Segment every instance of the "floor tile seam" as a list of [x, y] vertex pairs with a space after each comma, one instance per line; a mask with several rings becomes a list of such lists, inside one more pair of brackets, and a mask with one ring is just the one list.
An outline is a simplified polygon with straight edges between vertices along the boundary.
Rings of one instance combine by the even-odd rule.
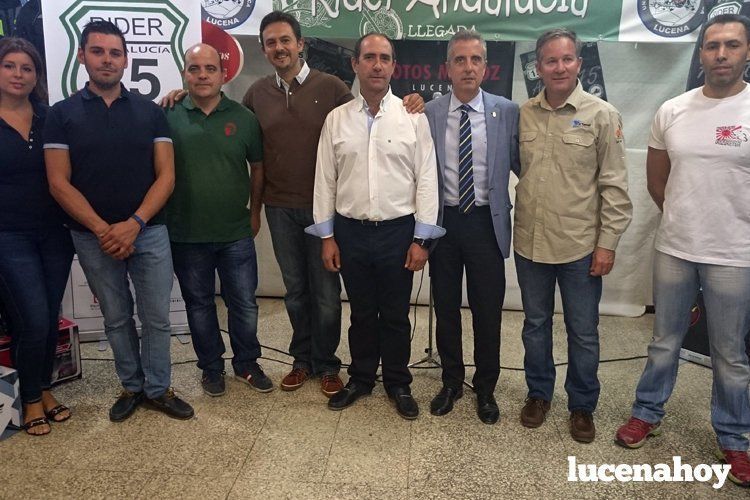
[[323, 472], [320, 478], [320, 483], [325, 485], [325, 478], [328, 471], [331, 456], [334, 444], [339, 433], [339, 428], [342, 416], [342, 412], [338, 410], [337, 414], [336, 425], [329, 447], [328, 452], [326, 456], [325, 461], [323, 468], [322, 467]]
[[224, 498], [228, 500], [229, 496], [233, 490], [239, 478], [243, 471], [252, 452], [258, 442], [258, 436], [261, 434], [267, 423], [270, 415], [276, 408], [279, 400], [278, 398], [274, 398], [271, 407], [267, 413], [265, 414], [263, 422], [258, 432], [253, 436], [253, 444], [248, 449], [241, 465], [238, 469], [233, 481]]

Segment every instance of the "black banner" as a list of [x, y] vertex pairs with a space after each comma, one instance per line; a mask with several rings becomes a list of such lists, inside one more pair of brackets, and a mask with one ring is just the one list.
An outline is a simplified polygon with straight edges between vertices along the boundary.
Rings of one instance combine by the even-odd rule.
[[[581, 52], [582, 64], [579, 78], [585, 91], [606, 101], [607, 98], [600, 58], [598, 50], [598, 46], [596, 42], [583, 43]], [[536, 69], [536, 53], [532, 51], [520, 55], [520, 59], [529, 98], [536, 96], [542, 89], [544, 85]]]
[[[401, 97], [418, 92], [426, 102], [450, 92], [452, 87], [449, 79], [445, 62], [447, 58], [448, 41], [425, 41], [404, 40], [395, 42], [397, 64], [391, 82], [392, 92]], [[487, 42], [487, 70], [481, 87], [485, 91], [511, 99], [515, 42]]]
[[[705, 11], [708, 12], [706, 19], [710, 19], [718, 15], [725, 14], [739, 14], [750, 17], [750, 0], [744, 0], [740, 6], [740, 0], [704, 0]], [[690, 90], [704, 85], [704, 74], [699, 55], [700, 51], [699, 40], [695, 44], [687, 81], [686, 90]], [[750, 61], [745, 65], [744, 78], [745, 82], [750, 82]]]
[[353, 51], [322, 39], [314, 38], [306, 38], [305, 43], [306, 61], [310, 67], [329, 74], [335, 75], [343, 81], [351, 88], [355, 78], [355, 74], [352, 68], [351, 59], [353, 55]]

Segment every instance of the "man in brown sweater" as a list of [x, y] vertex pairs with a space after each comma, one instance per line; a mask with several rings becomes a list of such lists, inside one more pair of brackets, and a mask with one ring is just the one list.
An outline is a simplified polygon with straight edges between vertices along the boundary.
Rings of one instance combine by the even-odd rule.
[[[262, 51], [277, 72], [255, 81], [246, 94], [242, 102], [255, 113], [260, 122], [263, 133], [265, 180], [263, 200], [275, 255], [286, 287], [285, 304], [293, 330], [289, 351], [294, 358], [292, 370], [281, 382], [282, 390], [291, 391], [301, 387], [310, 376], [321, 376], [321, 391], [329, 397], [344, 387], [338, 375], [341, 363], [336, 354], [341, 332], [341, 287], [338, 274], [326, 271], [321, 260], [321, 239], [304, 233], [304, 228], [314, 223], [312, 214], [314, 177], [318, 142], [325, 118], [331, 110], [353, 99], [348, 87], [337, 77], [310, 68], [299, 56], [305, 46], [300, 26], [295, 16], [275, 10], [264, 17], [260, 25]], [[416, 95], [405, 98], [409, 112], [422, 112], [423, 100]]]

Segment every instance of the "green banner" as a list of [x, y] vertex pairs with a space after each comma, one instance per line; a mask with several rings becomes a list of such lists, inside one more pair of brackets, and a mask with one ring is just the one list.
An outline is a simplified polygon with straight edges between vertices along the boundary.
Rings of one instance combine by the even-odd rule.
[[539, 34], [551, 28], [564, 27], [575, 30], [583, 41], [676, 42], [693, 42], [705, 17], [704, 3], [712, 1], [723, 2], [723, 8], [729, 11], [736, 10], [747, 0], [242, 0], [201, 0], [204, 4], [211, 3], [214, 10], [221, 6], [232, 7], [225, 17], [231, 18], [240, 5], [254, 4], [253, 23], [248, 22], [230, 29], [231, 33], [257, 35], [257, 21], [270, 10], [283, 10], [296, 16], [303, 28], [304, 37], [355, 39], [368, 32], [380, 31], [396, 39], [431, 40], [447, 40], [460, 28], [474, 28], [491, 41], [514, 41], [535, 40]]
[[380, 31], [396, 39], [448, 40], [460, 28], [473, 28], [486, 35], [487, 40], [533, 40], [542, 32], [550, 28], [563, 26], [575, 29], [584, 40], [618, 40], [622, 0], [274, 0], [272, 8], [292, 13], [301, 21], [305, 36], [321, 37], [356, 38], [367, 32]]

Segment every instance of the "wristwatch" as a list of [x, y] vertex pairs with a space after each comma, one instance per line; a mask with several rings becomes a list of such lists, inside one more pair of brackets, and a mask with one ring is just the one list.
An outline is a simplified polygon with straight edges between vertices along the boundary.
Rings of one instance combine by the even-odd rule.
[[414, 237], [412, 242], [424, 248], [428, 246], [431, 242], [431, 240], [427, 239], [420, 238]]

